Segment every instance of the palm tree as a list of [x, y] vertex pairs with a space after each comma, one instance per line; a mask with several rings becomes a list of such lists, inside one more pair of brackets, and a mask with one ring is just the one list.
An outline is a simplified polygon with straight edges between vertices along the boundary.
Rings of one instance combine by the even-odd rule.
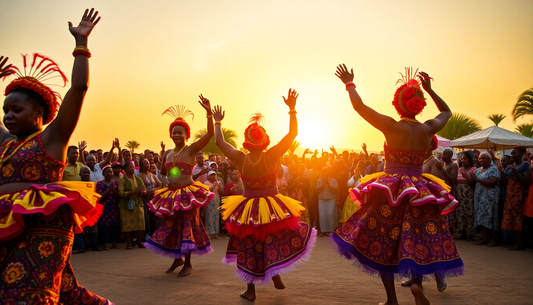
[[494, 126], [498, 126], [505, 117], [506, 119], [506, 116], [502, 114], [492, 114], [488, 116], [488, 120], [489, 119], [496, 125]]
[[[236, 139], [238, 134], [233, 130], [223, 127], [222, 128], [222, 133], [225, 141], [234, 147], [237, 147]], [[202, 151], [205, 154], [218, 154], [222, 155], [221, 151], [218, 147], [215, 142], [215, 138], [214, 135], [206, 146]], [[207, 129], [203, 128], [194, 134], [194, 139], [195, 141], [201, 138], [205, 134], [207, 133]]]
[[524, 116], [529, 115], [533, 115], [533, 86], [522, 93], [518, 98], [516, 104], [515, 104], [511, 113], [513, 117], [513, 122], [516, 122], [517, 119]]
[[136, 149], [140, 147], [140, 143], [134, 140], [131, 140], [129, 141], [124, 145], [131, 150], [132, 156], [134, 152], [134, 149]]
[[533, 137], [533, 124], [521, 124], [516, 127], [516, 131], [515, 132], [527, 137]]
[[295, 140], [294, 140], [290, 146], [288, 150], [289, 155], [292, 156], [297, 148], [301, 145], [301, 143]]
[[458, 113], [452, 113], [451, 117], [443, 129], [438, 132], [437, 134], [442, 137], [452, 140], [462, 137], [475, 132], [481, 130], [481, 126], [478, 121], [464, 114]]

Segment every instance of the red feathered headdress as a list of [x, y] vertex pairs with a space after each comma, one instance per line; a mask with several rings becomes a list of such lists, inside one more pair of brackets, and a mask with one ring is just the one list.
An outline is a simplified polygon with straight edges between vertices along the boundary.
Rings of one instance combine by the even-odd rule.
[[187, 141], [189, 139], [191, 134], [190, 127], [186, 121], [185, 122], [185, 117], [189, 116], [190, 115], [194, 120], [194, 114], [189, 110], [185, 109], [185, 106], [181, 105], [175, 105], [177, 106], [172, 106], [165, 110], [162, 114], [162, 115], [167, 114], [174, 118], [174, 121], [170, 124], [169, 129], [169, 134], [171, 138], [172, 136], [172, 131], [174, 127], [178, 125], [183, 126], [186, 130], [187, 134], [186, 139]]
[[17, 67], [13, 66], [9, 69], [18, 77], [5, 88], [5, 94], [6, 96], [14, 90], [20, 88], [24, 88], [32, 91], [38, 94], [46, 101], [49, 112], [48, 116], [43, 118], [43, 124], [49, 124], [55, 118], [60, 106], [58, 100], [61, 100], [61, 96], [46, 85], [43, 82], [59, 76], [63, 81], [63, 87], [65, 86], [68, 80], [64, 73], [60, 69], [58, 65], [51, 59], [43, 55], [34, 52], [31, 65], [29, 71], [27, 71], [27, 64], [28, 54], [22, 54], [23, 60], [24, 74]]
[[261, 124], [263, 123], [264, 119], [263, 115], [258, 112], [253, 114], [249, 121], [250, 125], [245, 129], [244, 141], [243, 146], [245, 149], [250, 150], [250, 148], [258, 148], [262, 150], [266, 149], [270, 143], [269, 137], [264, 128]]
[[413, 68], [405, 68], [406, 72], [405, 75], [401, 74], [402, 78], [398, 80], [397, 84], [401, 82], [401, 86], [396, 91], [392, 103], [400, 116], [401, 117], [406, 117], [413, 118], [417, 115], [422, 112], [426, 104], [425, 98], [421, 89], [419, 81], [415, 79], [418, 69], [413, 72]]

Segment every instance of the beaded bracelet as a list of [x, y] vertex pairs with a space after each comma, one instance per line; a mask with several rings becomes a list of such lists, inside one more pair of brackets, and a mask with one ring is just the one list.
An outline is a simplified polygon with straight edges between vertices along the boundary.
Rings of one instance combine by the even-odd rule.
[[78, 55], [84, 55], [90, 58], [91, 56], [90, 50], [86, 47], [82, 46], [76, 46], [72, 54], [74, 57]]
[[217, 124], [221, 125], [221, 121], [215, 121], [214, 125], [215, 124]]
[[211, 115], [206, 115], [206, 118], [212, 118], [213, 117], [212, 113]]
[[295, 110], [291, 110], [287, 113], [290, 114], [297, 114], [297, 111]]
[[350, 86], [353, 86], [355, 90], [356, 86], [353, 82], [349, 82], [351, 83], [347, 83], [346, 86], [346, 90], [348, 91]]

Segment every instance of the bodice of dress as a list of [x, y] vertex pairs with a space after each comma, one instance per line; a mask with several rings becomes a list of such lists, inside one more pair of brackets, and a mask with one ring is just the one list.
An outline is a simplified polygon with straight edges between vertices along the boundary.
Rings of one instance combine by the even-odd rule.
[[42, 133], [27, 140], [20, 142], [10, 141], [3, 144], [0, 148], [0, 185], [17, 182], [46, 183], [61, 181], [63, 174], [63, 170], [66, 163], [57, 160], [50, 156], [44, 149], [41, 139]]
[[420, 175], [422, 172], [422, 168], [426, 152], [415, 152], [396, 150], [387, 147], [387, 145], [384, 145], [384, 152], [386, 161], [384, 171], [387, 173], [402, 173], [413, 175]]
[[193, 165], [182, 162], [166, 162], [165, 165], [165, 167], [167, 171], [167, 173], [170, 173], [170, 170], [175, 167], [177, 167], [180, 171], [181, 174], [188, 175], [192, 175], [193, 170], [194, 166]]

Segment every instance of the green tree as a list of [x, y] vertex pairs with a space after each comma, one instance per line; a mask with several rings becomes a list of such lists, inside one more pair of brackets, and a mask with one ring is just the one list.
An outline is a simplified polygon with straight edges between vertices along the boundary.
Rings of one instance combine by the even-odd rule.
[[[233, 130], [223, 127], [222, 128], [222, 133], [225, 141], [231, 145], [236, 148], [237, 146], [236, 139], [238, 134]], [[222, 155], [221, 151], [215, 142], [215, 138], [214, 135], [206, 146], [202, 151], [205, 154], [218, 154]], [[196, 141], [202, 137], [203, 135], [207, 133], [207, 129], [203, 128], [193, 135], [194, 141]]]
[[467, 135], [481, 130], [481, 126], [478, 121], [464, 114], [458, 113], [452, 113], [451, 117], [443, 129], [438, 132], [437, 134], [442, 137], [452, 140], [454, 140]]
[[140, 143], [134, 140], [132, 140], [128, 141], [125, 145], [126, 147], [130, 149], [132, 154], [134, 153], [134, 150], [140, 147]]
[[515, 104], [511, 113], [513, 117], [513, 122], [516, 122], [517, 119], [524, 116], [529, 115], [533, 115], [533, 86], [522, 93], [518, 98], [516, 104]]
[[517, 125], [516, 130], [515, 132], [527, 137], [533, 137], [533, 124], [519, 124], [521, 125]]
[[301, 143], [295, 140], [294, 140], [288, 150], [289, 155], [292, 156], [297, 148], [301, 145]]
[[488, 116], [488, 120], [489, 119], [496, 125], [494, 126], [498, 126], [501, 121], [506, 118], [506, 116], [502, 114], [492, 114]]

